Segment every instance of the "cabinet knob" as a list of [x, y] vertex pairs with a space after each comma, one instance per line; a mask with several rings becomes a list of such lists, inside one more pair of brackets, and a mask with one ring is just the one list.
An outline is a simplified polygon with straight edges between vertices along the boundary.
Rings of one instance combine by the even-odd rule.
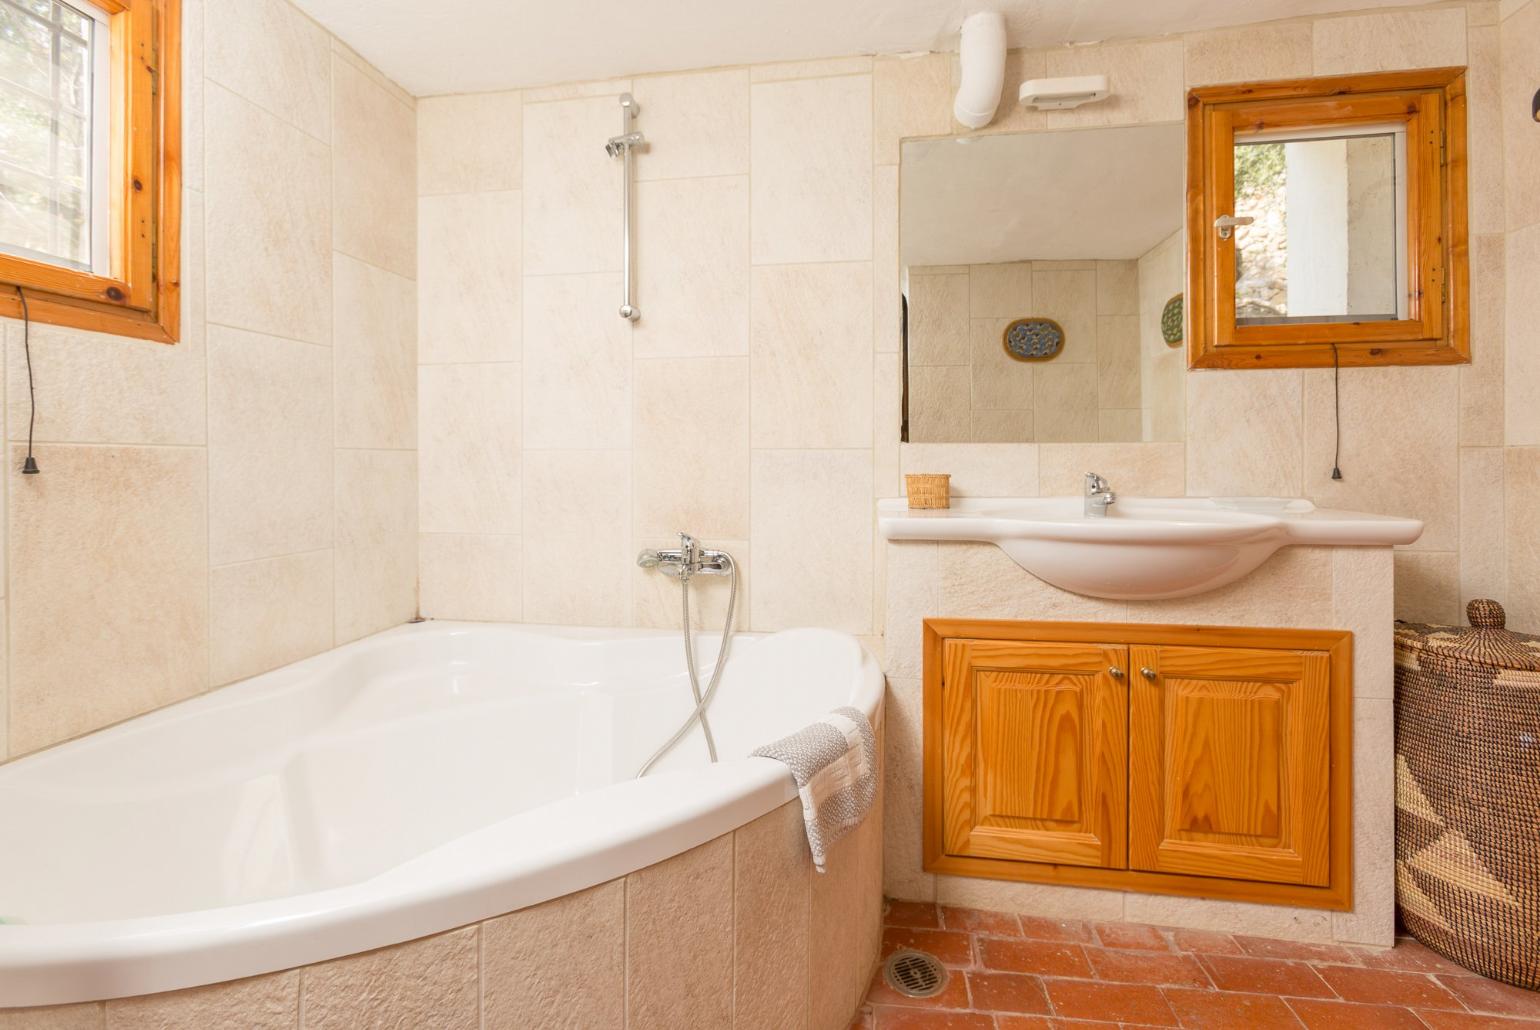
[[1157, 673], [1154, 669], [1147, 667], [1141, 667], [1140, 672], [1147, 680], [1154, 681], [1159, 677]]
[[1119, 679], [1123, 678], [1124, 674], [1123, 670], [1115, 666], [1111, 666], [1108, 671], [1109, 675], [1115, 679]]

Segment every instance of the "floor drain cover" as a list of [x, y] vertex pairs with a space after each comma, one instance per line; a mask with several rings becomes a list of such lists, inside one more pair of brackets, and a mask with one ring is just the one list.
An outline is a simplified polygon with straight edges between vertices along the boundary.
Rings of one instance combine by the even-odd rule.
[[884, 980], [888, 986], [907, 997], [926, 998], [938, 995], [945, 987], [947, 980], [946, 970], [936, 958], [928, 954], [912, 950], [902, 950], [895, 953], [884, 963], [883, 972]]

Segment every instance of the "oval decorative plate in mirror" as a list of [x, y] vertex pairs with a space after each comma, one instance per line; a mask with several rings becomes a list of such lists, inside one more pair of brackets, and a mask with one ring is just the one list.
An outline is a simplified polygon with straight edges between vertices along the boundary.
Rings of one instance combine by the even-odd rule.
[[1045, 361], [1054, 358], [1061, 352], [1065, 342], [1065, 333], [1059, 323], [1049, 318], [1022, 318], [1012, 321], [1006, 328], [1003, 335], [1003, 343], [1006, 353], [1018, 361]]
[[1184, 341], [1184, 294], [1177, 294], [1169, 299], [1163, 308], [1160, 319], [1160, 327], [1163, 340], [1170, 347], [1180, 346]]

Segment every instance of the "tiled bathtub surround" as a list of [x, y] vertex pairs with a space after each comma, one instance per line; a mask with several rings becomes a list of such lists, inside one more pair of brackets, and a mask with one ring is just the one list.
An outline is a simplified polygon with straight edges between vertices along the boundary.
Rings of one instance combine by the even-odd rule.
[[20, 323], [0, 321], [6, 352], [6, 599], [9, 691], [0, 684], [0, 758], [13, 757], [402, 622], [416, 610], [415, 101], [283, 0], [183, 0], [184, 92], [182, 338], [174, 347], [35, 324], [31, 334], [40, 476], [17, 475], [28, 424], [27, 383]]
[[164, 994], [53, 1008], [0, 1011], [0, 1030], [76, 1028], [191, 1030], [220, 1026], [321, 1030], [377, 1026], [432, 1027], [436, 1030], [537, 1030], [560, 1027], [624, 1027], [628, 1030], [672, 1030], [683, 1027], [844, 1030], [865, 994], [879, 954], [882, 916], [880, 812], [833, 848], [827, 874], [815, 873], [808, 852], [799, 801], [794, 800], [731, 833], [630, 875], [541, 905], [405, 944], [251, 979]]

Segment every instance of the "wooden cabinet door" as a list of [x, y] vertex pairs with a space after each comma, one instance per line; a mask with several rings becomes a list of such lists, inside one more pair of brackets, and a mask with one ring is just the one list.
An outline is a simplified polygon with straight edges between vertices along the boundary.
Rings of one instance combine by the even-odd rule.
[[1316, 886], [1330, 883], [1330, 668], [1327, 654], [1238, 648], [1134, 646], [1131, 650], [1129, 867], [1140, 870]]
[[1126, 648], [1116, 645], [948, 639], [942, 654], [943, 850], [952, 855], [1114, 868], [1126, 867], [1127, 712]]

